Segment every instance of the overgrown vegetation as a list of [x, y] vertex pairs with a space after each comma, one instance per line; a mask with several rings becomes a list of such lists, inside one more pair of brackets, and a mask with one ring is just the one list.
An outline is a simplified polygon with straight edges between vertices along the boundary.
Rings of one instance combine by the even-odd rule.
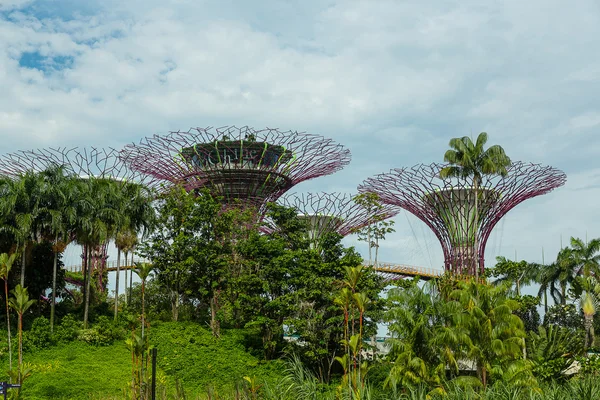
[[[393, 224], [375, 216], [357, 232], [369, 248], [367, 267], [355, 249], [345, 247], [335, 230], [315, 237], [306, 218], [299, 218], [296, 210], [269, 203], [263, 210], [244, 204], [224, 204], [207, 190], [190, 193], [178, 187], [157, 195], [134, 183], [94, 177], [85, 178], [70, 176], [60, 167], [0, 180], [0, 272], [4, 285], [4, 324], [0, 344], [2, 379], [24, 385], [11, 393], [13, 398], [48, 399], [148, 399], [151, 391], [151, 353], [158, 350], [156, 390], [160, 399], [204, 398], [209, 399], [571, 399], [599, 398], [600, 359], [594, 353], [597, 347], [600, 258], [600, 240], [583, 241], [574, 237], [549, 266], [499, 257], [496, 266], [483, 271], [477, 249], [457, 272], [469, 272], [472, 277], [449, 274], [425, 283], [419, 279], [386, 282], [368, 266], [377, 264], [379, 243], [393, 230]], [[453, 167], [442, 172], [459, 179], [465, 174], [503, 174], [510, 161], [498, 146], [483, 151], [487, 136], [480, 136], [475, 144], [465, 138], [452, 140], [452, 150], [446, 157]], [[102, 245], [112, 239], [126, 258], [133, 252], [147, 260], [134, 268], [142, 283], [113, 296], [107, 291]], [[66, 273], [61, 268], [61, 253], [70, 240], [83, 245], [83, 273]], [[387, 353], [373, 346], [379, 322], [388, 323]], [[377, 196], [361, 195], [355, 201], [371, 211], [379, 209]], [[534, 283], [540, 286], [539, 296], [523, 295], [523, 287]], [[273, 225], [268, 234], [263, 232], [262, 212]], [[536, 307], [545, 306], [543, 322]], [[387, 297], [380, 296], [387, 284]]]

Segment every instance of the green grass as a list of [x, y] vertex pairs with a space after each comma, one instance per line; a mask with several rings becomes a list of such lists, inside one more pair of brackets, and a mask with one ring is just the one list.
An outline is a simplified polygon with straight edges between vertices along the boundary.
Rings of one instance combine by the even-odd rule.
[[[209, 389], [219, 394], [228, 393], [247, 376], [275, 384], [283, 375], [283, 361], [266, 362], [247, 351], [245, 344], [249, 331], [241, 330], [224, 331], [220, 338], [214, 338], [209, 331], [194, 323], [156, 323], [149, 328], [150, 343], [158, 349], [158, 383], [168, 388], [172, 394], [178, 381], [182, 385], [189, 399], [204, 395]], [[125, 399], [124, 390], [128, 389], [131, 378], [131, 354], [123, 339], [108, 346], [96, 346], [77, 341], [25, 353], [24, 361], [32, 365], [34, 372], [24, 383], [22, 394], [24, 399]], [[0, 379], [7, 380], [8, 360], [4, 353], [0, 361]], [[13, 363], [16, 363], [16, 352], [13, 356]]]
[[[110, 346], [96, 347], [78, 342], [61, 345], [52, 348], [25, 354], [24, 361], [32, 364], [34, 370], [31, 376], [24, 382], [22, 393], [24, 399], [88, 399], [96, 395], [120, 395], [130, 379], [131, 363], [130, 354], [124, 343], [116, 343]], [[7, 362], [3, 359], [3, 372], [8, 369]], [[1, 378], [5, 381], [8, 377], [5, 372]]]

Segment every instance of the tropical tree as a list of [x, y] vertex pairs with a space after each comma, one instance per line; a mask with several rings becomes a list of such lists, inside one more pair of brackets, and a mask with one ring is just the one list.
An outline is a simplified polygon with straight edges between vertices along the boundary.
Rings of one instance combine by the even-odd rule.
[[29, 299], [27, 288], [23, 288], [21, 285], [17, 285], [12, 292], [14, 297], [9, 300], [10, 307], [18, 314], [18, 332], [19, 344], [18, 351], [19, 349], [18, 366], [18, 383], [20, 384], [23, 378], [22, 374], [23, 368], [23, 351], [22, 346], [23, 324], [23, 315], [35, 302], [35, 300]]
[[[84, 307], [84, 328], [87, 328], [90, 299], [92, 263], [93, 250], [98, 248], [110, 238], [114, 236], [114, 232], [121, 218], [117, 205], [122, 195], [117, 183], [111, 179], [90, 177], [81, 182], [82, 193], [80, 201], [78, 202], [76, 230], [76, 239], [78, 243], [83, 245], [85, 250], [84, 261], [84, 288], [85, 292]], [[93, 261], [98, 261], [96, 256]]]
[[[444, 159], [449, 165], [442, 168], [439, 175], [443, 179], [454, 177], [460, 179], [465, 179], [472, 178], [474, 194], [474, 217], [475, 225], [479, 226], [478, 202], [480, 186], [484, 175], [496, 175], [505, 176], [509, 173], [507, 169], [510, 165], [511, 161], [501, 146], [497, 145], [490, 146], [487, 150], [484, 147], [488, 139], [487, 133], [481, 132], [478, 136], [475, 143], [467, 136], [460, 138], [452, 138], [449, 143], [450, 149], [445, 152]], [[475, 276], [478, 277], [479, 273], [484, 271], [479, 271], [480, 266], [479, 259], [479, 245], [477, 235], [475, 234], [473, 243]]]
[[60, 166], [53, 166], [41, 172], [42, 179], [45, 184], [44, 199], [46, 214], [42, 216], [42, 227], [45, 233], [52, 238], [53, 243], [52, 248], [54, 254], [52, 280], [52, 288], [50, 322], [51, 331], [53, 331], [54, 326], [57, 284], [58, 260], [59, 254], [63, 252], [71, 239], [77, 219], [77, 209], [76, 204], [79, 200], [79, 183], [74, 177], [66, 175], [64, 167]]
[[585, 242], [578, 238], [571, 237], [570, 242], [575, 265], [575, 269], [574, 273], [577, 275], [589, 276], [593, 274], [595, 276], [600, 276], [600, 239], [594, 239], [588, 242]]
[[459, 288], [451, 293], [450, 298], [461, 308], [461, 312], [455, 315], [456, 324], [465, 328], [470, 332], [470, 343], [465, 357], [475, 362], [477, 369], [477, 374], [484, 388], [487, 384], [489, 375], [493, 373], [500, 374], [522, 357], [525, 343], [525, 334], [523, 323], [518, 316], [513, 313], [519, 306], [518, 302], [507, 297], [507, 288], [502, 286], [493, 286], [475, 281], [459, 282]]
[[6, 308], [7, 332], [8, 349], [9, 361], [9, 369], [12, 370], [12, 357], [11, 336], [10, 317], [9, 304], [8, 287], [8, 283], [9, 275], [16, 257], [16, 253], [11, 254], [10, 256], [6, 253], [2, 253], [0, 256], [0, 276], [4, 281]]
[[141, 280], [142, 307], [141, 322], [141, 334], [143, 340], [145, 336], [144, 334], [145, 328], [145, 294], [146, 282], [148, 278], [153, 271], [153, 265], [149, 263], [142, 263], [136, 263], [136, 269], [133, 269]]
[[27, 253], [27, 248], [30, 242], [35, 241], [38, 237], [40, 232], [38, 225], [40, 215], [45, 212], [42, 207], [41, 203], [44, 196], [44, 183], [40, 175], [31, 171], [28, 171], [14, 179], [6, 177], [0, 180], [0, 214], [4, 222], [1, 229], [10, 233], [14, 236], [21, 251], [21, 287], [25, 282], [25, 273]]
[[373, 193], [363, 193], [354, 197], [353, 201], [357, 204], [365, 209], [370, 217], [366, 226], [362, 228], [358, 229], [353, 232], [358, 234], [358, 240], [366, 242], [368, 246], [369, 265], [373, 265], [372, 250], [375, 249], [374, 261], [374, 265], [378, 265], [379, 242], [385, 239], [386, 235], [394, 232], [394, 221], [390, 220], [384, 220], [382, 216], [383, 207], [377, 194]]
[[489, 270], [488, 274], [493, 277], [497, 278], [494, 282], [494, 284], [501, 284], [505, 282], [509, 282], [515, 285], [515, 292], [517, 296], [521, 296], [521, 286], [530, 284], [536, 277], [538, 270], [537, 264], [529, 263], [524, 260], [518, 261], [512, 261], [502, 256], [495, 257], [497, 262], [494, 268]]
[[437, 281], [430, 281], [420, 288], [418, 278], [388, 291], [388, 304], [384, 319], [388, 324], [388, 329], [392, 337], [389, 341], [391, 345], [389, 356], [394, 363], [385, 384], [391, 387], [413, 387], [423, 384], [433, 387], [439, 387], [448, 369], [451, 376], [455, 376], [459, 371], [458, 361], [465, 355], [465, 348], [470, 345], [469, 332], [463, 327], [454, 325], [453, 316], [459, 314], [462, 308], [455, 302], [447, 301]]
[[122, 184], [120, 189], [123, 193], [117, 206], [122, 217], [118, 225], [115, 230], [115, 244], [117, 248], [117, 263], [114, 314], [115, 321], [117, 319], [119, 288], [121, 252], [125, 252], [125, 259], [127, 258], [127, 254], [132, 251], [137, 241], [139, 233], [143, 237], [148, 233], [155, 222], [154, 208], [152, 206], [152, 193], [148, 188], [136, 183], [127, 182]]
[[560, 250], [555, 261], [546, 268], [542, 275], [541, 284], [549, 289], [550, 294], [556, 304], [566, 305], [568, 297], [567, 289], [575, 282], [577, 263], [573, 250], [567, 247]]

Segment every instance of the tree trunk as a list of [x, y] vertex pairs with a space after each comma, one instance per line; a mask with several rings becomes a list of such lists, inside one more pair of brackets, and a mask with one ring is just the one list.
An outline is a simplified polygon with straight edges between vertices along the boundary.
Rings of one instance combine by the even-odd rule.
[[133, 263], [134, 254], [132, 250], [131, 255], [131, 262], [130, 269], [131, 267], [130, 274], [129, 288], [128, 305], [132, 304], [131, 303], [132, 290], [133, 272], [133, 267], [134, 261]]
[[27, 243], [25, 240], [23, 245], [22, 264], [20, 280], [20, 283], [21, 287], [24, 287], [25, 278], [26, 258], [26, 249]]
[[12, 357], [11, 338], [10, 315], [9, 307], [8, 286], [8, 273], [5, 280], [4, 279], [5, 293], [6, 307], [7, 329], [8, 350], [9, 362], [9, 370], [13, 371], [12, 370]]
[[[125, 286], [124, 295], [126, 304], [129, 305], [127, 289], [128, 275], [128, 266], [127, 262], [128, 256], [128, 252], [124, 252], [125, 266], [124, 272], [125, 276], [124, 278]], [[133, 273], [133, 271], [130, 272]]]
[[547, 292], [547, 288], [545, 288], [544, 291], [544, 306], [545, 314], [549, 313], [548, 312], [548, 301]]
[[145, 337], [145, 278], [142, 282], [141, 291], [142, 289], [142, 314], [141, 319], [142, 325], [141, 329], [142, 339], [143, 341]]
[[18, 367], [18, 383], [21, 384], [22, 382], [21, 371], [22, 373], [22, 352], [23, 354], [22, 347], [22, 323], [23, 315], [19, 313], [18, 326], [19, 350]]
[[211, 315], [211, 328], [213, 336], [218, 337], [220, 336], [219, 321], [218, 323], [217, 316], [217, 306], [218, 308], [217, 294], [215, 293], [211, 299], [210, 301]]
[[474, 180], [475, 197], [474, 218], [474, 243], [473, 248], [474, 252], [475, 276], [476, 280], [479, 281], [479, 272], [480, 274], [479, 267], [480, 269], [479, 262], [479, 252], [478, 245], [479, 247], [478, 238], [478, 196], [479, 182], [477, 177], [475, 177]]
[[115, 294], [114, 315], [114, 319], [116, 322], [118, 315], [118, 309], [119, 289], [120, 267], [121, 248], [118, 248], [117, 259], [116, 279], [115, 280], [116, 284], [115, 289]]
[[[53, 332], [55, 314], [56, 292], [57, 267], [58, 251], [58, 247], [56, 247], [54, 250], [53, 272], [52, 289], [51, 307], [50, 316], [50, 322], [51, 332]], [[56, 234], [55, 239], [55, 246], [59, 246], [58, 245], [58, 234]]]
[[90, 286], [91, 279], [92, 263], [90, 259], [91, 251], [92, 246], [89, 246], [88, 250], [88, 258], [86, 274], [87, 276], [86, 289], [86, 293], [84, 301], [84, 329], [88, 329], [88, 318], [89, 310], [90, 296], [90, 292], [91, 284]]

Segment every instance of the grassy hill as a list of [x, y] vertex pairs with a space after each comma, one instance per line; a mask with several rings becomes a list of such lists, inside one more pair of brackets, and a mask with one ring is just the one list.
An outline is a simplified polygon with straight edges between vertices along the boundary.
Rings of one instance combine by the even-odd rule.
[[[158, 376], [159, 390], [175, 391], [176, 386], [184, 389], [189, 399], [204, 394], [209, 390], [219, 393], [229, 392], [242, 381], [244, 376], [255, 377], [260, 381], [275, 382], [280, 379], [283, 368], [281, 361], [265, 362], [247, 351], [245, 344], [249, 339], [247, 331], [240, 330], [224, 331], [221, 338], [213, 338], [211, 333], [196, 323], [156, 323], [149, 330], [150, 343], [158, 349]], [[89, 344], [77, 340], [46, 348], [31, 350], [24, 354], [25, 362], [30, 363], [34, 373], [24, 382], [23, 399], [119, 399], [124, 397], [131, 380], [131, 354], [123, 340], [117, 340], [111, 344], [102, 346]], [[5, 353], [2, 357], [2, 371], [8, 370], [8, 361]], [[1, 374], [0, 379], [8, 379], [7, 374]]]

